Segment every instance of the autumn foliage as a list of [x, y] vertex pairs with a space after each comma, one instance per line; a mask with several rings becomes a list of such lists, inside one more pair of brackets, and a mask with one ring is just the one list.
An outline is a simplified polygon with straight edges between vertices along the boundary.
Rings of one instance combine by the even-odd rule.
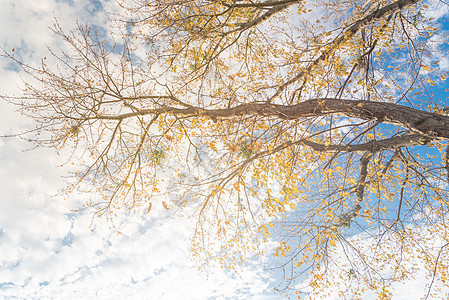
[[429, 295], [439, 287], [447, 286], [449, 254], [447, 141], [449, 137], [449, 118], [443, 114], [444, 102], [431, 95], [443, 90], [447, 73], [438, 61], [445, 56], [446, 38], [437, 21], [430, 18], [428, 2], [415, 0], [343, 1], [246, 1], [135, 0], [122, 2], [123, 15], [115, 15], [115, 35], [101, 34], [84, 25], [67, 34], [56, 22], [54, 29], [71, 49], [63, 54], [52, 48], [53, 57], [37, 68], [21, 63], [30, 76], [20, 97], [6, 97], [37, 123], [36, 130], [23, 135], [41, 145], [73, 150], [73, 161], [80, 166], [76, 182], [68, 188], [92, 193], [92, 202], [86, 204], [98, 216], [110, 216], [122, 209], [149, 215], [156, 206], [178, 213], [188, 212], [198, 221], [192, 231], [192, 253], [202, 262], [215, 258], [232, 269], [257, 255], [274, 253], [271, 266], [284, 276], [276, 289], [282, 292], [317, 295], [326, 290], [340, 290], [345, 295], [360, 295], [366, 290], [375, 290], [381, 299], [388, 299], [392, 282], [412, 279], [416, 265], [424, 265], [429, 275]]

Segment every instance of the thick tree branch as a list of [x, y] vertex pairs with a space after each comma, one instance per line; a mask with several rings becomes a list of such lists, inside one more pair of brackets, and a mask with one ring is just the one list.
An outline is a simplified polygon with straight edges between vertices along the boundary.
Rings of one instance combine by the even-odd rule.
[[312, 99], [291, 106], [271, 104], [266, 103], [262, 104], [258, 103], [244, 104], [229, 108], [217, 109], [206, 109], [198, 107], [180, 108], [167, 106], [159, 108], [147, 109], [116, 115], [100, 115], [92, 116], [91, 119], [98, 119], [121, 120], [127, 118], [144, 115], [158, 114], [169, 114], [181, 116], [206, 116], [212, 119], [228, 119], [255, 115], [271, 117], [275, 117], [286, 120], [292, 120], [327, 115], [332, 115], [369, 120], [377, 119], [383, 122], [399, 126], [415, 132], [433, 139], [449, 139], [449, 117], [412, 108], [391, 103], [360, 100], [351, 100], [343, 99], [327, 98], [325, 99]]

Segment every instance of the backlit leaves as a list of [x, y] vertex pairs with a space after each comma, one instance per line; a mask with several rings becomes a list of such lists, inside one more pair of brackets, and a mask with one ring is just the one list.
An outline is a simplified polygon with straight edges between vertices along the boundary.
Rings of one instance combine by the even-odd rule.
[[[436, 235], [446, 242], [447, 221], [447, 177], [445, 164], [449, 119], [442, 114], [444, 105], [428, 95], [428, 90], [437, 87], [447, 76], [429, 50], [445, 52], [441, 44], [431, 44], [439, 33], [437, 25], [424, 16], [426, 7], [417, 0], [381, 1], [320, 1], [306, 4], [301, 1], [137, 1], [123, 2], [123, 35], [102, 37], [86, 26], [66, 34], [56, 23], [55, 30], [72, 49], [60, 56], [53, 50], [58, 66], [44, 62], [40, 68], [22, 65], [38, 84], [25, 83], [24, 96], [7, 98], [37, 122], [36, 130], [26, 137], [43, 145], [72, 149], [80, 168], [71, 187], [98, 197], [86, 204], [99, 216], [112, 216], [121, 209], [150, 215], [160, 208], [168, 213], [187, 212], [197, 220], [192, 239], [192, 255], [204, 264], [213, 259], [234, 270], [254, 255], [274, 254], [273, 262], [285, 275], [278, 290], [304, 293], [298, 284], [308, 278], [306, 291], [317, 294], [324, 289], [340, 288], [359, 297], [365, 289], [375, 290], [381, 299], [390, 297], [392, 282], [410, 279], [414, 270], [410, 263], [419, 260], [432, 272], [434, 266], [444, 285], [448, 260], [437, 258], [430, 236]], [[439, 256], [447, 258], [447, 253], [442, 250]]]

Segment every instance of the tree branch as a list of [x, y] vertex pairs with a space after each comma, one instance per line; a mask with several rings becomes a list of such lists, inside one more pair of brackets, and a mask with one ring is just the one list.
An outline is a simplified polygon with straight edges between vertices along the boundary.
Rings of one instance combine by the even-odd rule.
[[375, 11], [363, 18], [357, 21], [332, 42], [330, 46], [316, 59], [306, 68], [302, 70], [295, 76], [281, 85], [273, 96], [267, 101], [270, 102], [275, 98], [290, 85], [309, 73], [315, 66], [324, 61], [333, 53], [346, 42], [352, 38], [358, 31], [375, 22], [399, 12], [404, 9], [421, 1], [422, 0], [400, 0]]
[[261, 23], [272, 16], [273, 15], [287, 8], [292, 5], [296, 2], [299, 2], [297, 1], [287, 1], [286, 4], [274, 6], [262, 15], [253, 20], [252, 21], [241, 24], [236, 24], [240, 26], [232, 31], [225, 33], [228, 34], [240, 31], [244, 31]]
[[301, 2], [298, 0], [286, 0], [274, 1], [270, 0], [268, 1], [256, 3], [255, 2], [247, 3], [232, 3], [234, 4], [220, 3], [223, 5], [230, 8], [248, 8], [255, 7], [260, 8], [271, 7], [288, 4]]
[[368, 165], [370, 160], [374, 153], [368, 151], [364, 154], [360, 160], [360, 173], [356, 188], [356, 196], [357, 198], [351, 211], [342, 215], [339, 222], [338, 226], [349, 226], [352, 219], [356, 217], [361, 209], [361, 205], [360, 204], [363, 200], [366, 182], [366, 178], [368, 174]]
[[407, 129], [433, 139], [449, 139], [449, 117], [439, 114], [424, 111], [392, 103], [361, 100], [354, 100], [330, 98], [324, 99], [312, 99], [291, 106], [263, 103], [254, 103], [244, 104], [229, 108], [217, 109], [206, 109], [198, 107], [181, 108], [166, 106], [158, 108], [147, 109], [116, 115], [100, 115], [89, 117], [93, 119], [122, 120], [123, 119], [137, 116], [155, 114], [169, 114], [181, 116], [206, 116], [212, 119], [230, 119], [238, 117], [251, 116], [256, 115], [270, 117], [275, 117], [286, 120], [292, 120], [327, 115], [332, 115], [369, 120], [375, 119]]
[[403, 135], [381, 140], [373, 140], [365, 143], [350, 145], [326, 145], [317, 143], [307, 140], [301, 140], [300, 144], [310, 147], [315, 151], [324, 152], [345, 152], [366, 151], [370, 151], [374, 153], [383, 150], [391, 149], [395, 149], [404, 147], [427, 144], [430, 140], [426, 137], [419, 134], [405, 134]]

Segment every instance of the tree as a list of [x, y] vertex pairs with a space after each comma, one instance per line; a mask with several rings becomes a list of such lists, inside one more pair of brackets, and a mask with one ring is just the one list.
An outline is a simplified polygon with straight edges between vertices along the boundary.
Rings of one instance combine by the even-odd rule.
[[448, 73], [440, 68], [438, 57], [444, 57], [446, 39], [437, 22], [426, 15], [429, 4], [419, 0], [339, 1], [319, 1], [312, 3], [296, 0], [239, 1], [137, 0], [121, 4], [126, 14], [116, 17], [122, 33], [113, 38], [82, 25], [68, 34], [55, 22], [54, 29], [71, 49], [61, 55], [51, 52], [58, 65], [43, 60], [40, 67], [33, 67], [16, 60], [31, 77], [25, 81], [24, 95], [4, 97], [37, 122], [36, 129], [23, 135], [41, 145], [59, 149], [73, 147], [74, 159], [81, 167], [71, 188], [94, 193], [100, 197], [87, 204], [99, 216], [110, 216], [120, 209], [149, 214], [153, 204], [175, 211], [188, 210], [197, 220], [191, 251], [201, 259], [216, 258], [231, 268], [243, 262], [250, 255], [272, 250], [279, 259], [275, 267], [284, 271], [284, 281], [276, 288], [303, 293], [297, 284], [307, 276], [315, 294], [341, 280], [353, 282], [347, 291], [357, 295], [367, 288], [378, 292], [380, 298], [388, 298], [390, 283], [413, 277], [412, 261], [423, 261], [433, 281], [446, 284], [449, 267], [447, 258], [448, 160], [449, 117], [443, 115], [444, 103], [431, 94], [439, 92]]

